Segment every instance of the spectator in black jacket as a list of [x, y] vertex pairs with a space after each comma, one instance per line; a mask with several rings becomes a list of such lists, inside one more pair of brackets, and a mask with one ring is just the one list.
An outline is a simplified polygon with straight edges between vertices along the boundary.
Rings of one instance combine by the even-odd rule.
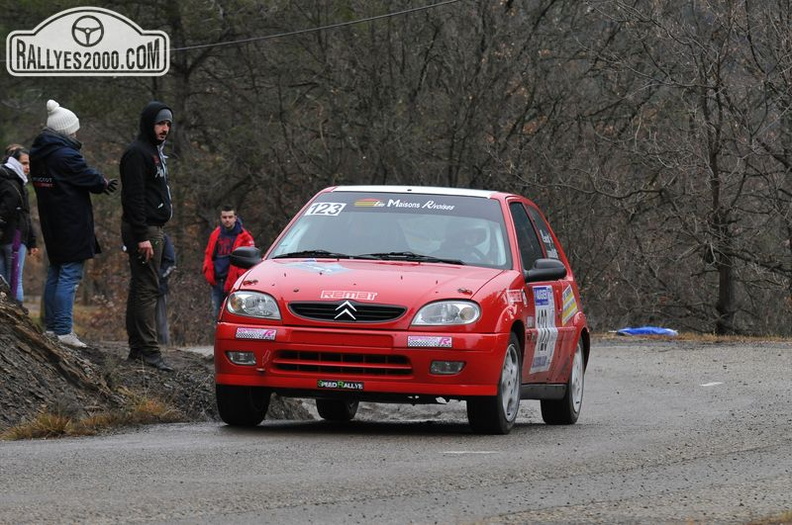
[[6, 156], [0, 168], [0, 273], [9, 285], [13, 297], [22, 304], [24, 299], [23, 284], [23, 275], [26, 253], [37, 256], [39, 251], [37, 247], [36, 237], [31, 218], [28, 191], [26, 187], [29, 173], [29, 151], [19, 144], [14, 144], [6, 147]]
[[162, 102], [152, 101], [141, 112], [138, 137], [126, 149], [120, 161], [120, 170], [122, 185], [122, 239], [129, 257], [130, 279], [126, 315], [126, 325], [130, 350], [128, 359], [139, 360], [148, 365], [163, 371], [172, 371], [171, 367], [163, 360], [157, 338], [156, 310], [159, 293], [159, 278], [164, 242], [163, 227], [172, 216], [172, 207], [163, 145], [170, 131], [173, 120], [172, 110]]
[[90, 193], [114, 193], [119, 181], [106, 179], [101, 173], [87, 164], [80, 151], [82, 144], [75, 138], [80, 126], [78, 117], [71, 111], [62, 107], [54, 100], [48, 100], [47, 105], [48, 117], [46, 126], [33, 142], [30, 152], [32, 182], [36, 193], [42, 232], [50, 265], [44, 291], [45, 323], [47, 331], [55, 335], [63, 343], [80, 349], [86, 346], [73, 331], [73, 305], [77, 287], [82, 278], [85, 261], [92, 258], [101, 251], [94, 231], [93, 211]]

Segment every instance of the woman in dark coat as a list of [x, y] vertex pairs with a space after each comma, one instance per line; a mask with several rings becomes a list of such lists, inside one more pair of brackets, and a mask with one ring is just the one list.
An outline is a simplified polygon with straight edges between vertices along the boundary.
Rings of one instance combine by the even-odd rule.
[[15, 144], [8, 147], [0, 169], [0, 274], [6, 281], [14, 298], [21, 303], [24, 299], [23, 284], [23, 273], [26, 254], [37, 255], [36, 236], [32, 225], [28, 192], [26, 186], [29, 170], [29, 153], [23, 146]]

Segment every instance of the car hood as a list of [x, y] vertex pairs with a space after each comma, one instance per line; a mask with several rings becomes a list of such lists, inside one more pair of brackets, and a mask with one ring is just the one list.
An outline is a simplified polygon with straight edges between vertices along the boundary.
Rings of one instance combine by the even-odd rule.
[[410, 307], [421, 306], [428, 301], [451, 298], [472, 298], [487, 283], [505, 270], [470, 266], [424, 263], [383, 261], [342, 260], [310, 260], [280, 259], [264, 261], [249, 271], [237, 284], [238, 288], [267, 292], [280, 301], [319, 301], [354, 300], [362, 302], [399, 305]]

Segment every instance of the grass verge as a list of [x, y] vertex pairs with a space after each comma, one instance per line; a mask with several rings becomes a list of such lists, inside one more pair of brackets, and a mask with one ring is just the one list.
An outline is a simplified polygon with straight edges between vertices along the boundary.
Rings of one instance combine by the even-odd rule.
[[761, 519], [749, 522], [747, 525], [792, 525], [792, 511], [788, 511], [778, 516]]
[[0, 440], [8, 440], [39, 439], [72, 436], [84, 436], [95, 435], [101, 432], [120, 427], [160, 423], [169, 423], [183, 420], [183, 416], [179, 411], [156, 399], [138, 397], [133, 399], [129, 406], [116, 412], [104, 412], [77, 419], [70, 416], [48, 411], [41, 411], [33, 420], [24, 422], [9, 429], [0, 434]]

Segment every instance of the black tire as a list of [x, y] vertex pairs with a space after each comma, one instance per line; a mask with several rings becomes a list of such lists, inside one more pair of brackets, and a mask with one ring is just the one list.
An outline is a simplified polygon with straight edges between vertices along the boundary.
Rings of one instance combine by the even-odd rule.
[[498, 394], [494, 396], [469, 398], [466, 403], [469, 423], [473, 431], [480, 434], [508, 434], [514, 425], [519, 411], [521, 378], [521, 356], [519, 342], [516, 335], [512, 334], [505, 352], [503, 364], [498, 386]]
[[559, 400], [541, 400], [541, 411], [544, 422], [551, 425], [569, 425], [577, 422], [582, 407], [585, 367], [581, 340], [579, 340], [573, 358], [572, 368], [567, 384], [565, 396]]
[[350, 401], [334, 399], [330, 399], [316, 398], [316, 408], [321, 418], [328, 421], [340, 422], [344, 422], [352, 420], [356, 414], [359, 405], [359, 401]]
[[271, 391], [265, 388], [259, 387], [216, 385], [216, 395], [217, 405], [220, 417], [226, 424], [234, 426], [255, 426], [264, 420], [269, 406]]

